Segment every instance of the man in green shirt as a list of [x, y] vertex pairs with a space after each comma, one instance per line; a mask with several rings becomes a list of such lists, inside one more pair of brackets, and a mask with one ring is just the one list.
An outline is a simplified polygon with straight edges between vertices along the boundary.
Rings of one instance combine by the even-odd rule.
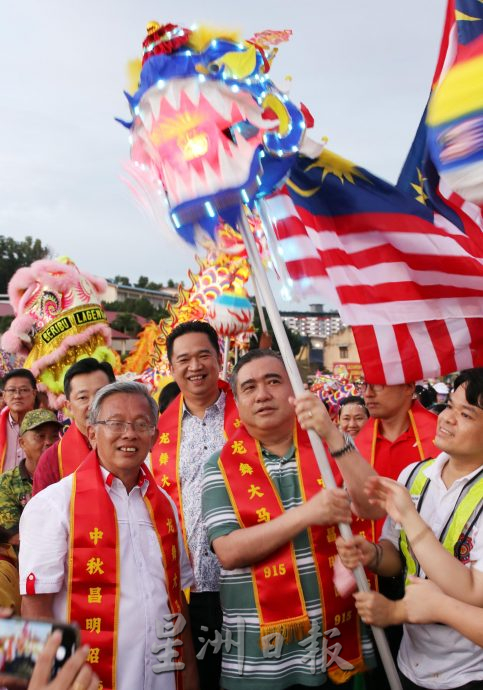
[[[223, 649], [221, 687], [225, 690], [294, 690], [307, 687], [334, 687], [325, 670], [339, 683], [347, 681], [362, 665], [358, 623], [352, 604], [352, 597], [344, 599], [334, 591], [332, 572], [336, 523], [352, 521], [350, 499], [357, 514], [372, 518], [377, 516], [363, 493], [364, 482], [374, 471], [356, 450], [349, 435], [345, 435], [332, 423], [321, 402], [312, 394], [306, 393], [295, 400], [281, 356], [271, 351], [253, 350], [239, 361], [233, 372], [232, 383], [241, 422], [238, 432], [230, 438], [220, 453], [213, 455], [206, 465], [203, 486], [203, 515], [211, 545], [222, 564], [220, 590], [224, 617], [222, 639], [206, 641], [207, 648]], [[312, 428], [324, 439], [344, 478], [346, 489], [320, 490], [323, 482], [305, 433]]]
[[23, 509], [31, 496], [34, 473], [41, 454], [58, 440], [61, 425], [53, 411], [43, 409], [37, 409], [26, 413], [21, 424], [19, 434], [19, 444], [23, 452], [24, 457], [17, 467], [4, 473], [0, 476], [0, 524], [10, 536], [10, 543], [18, 543], [19, 522]]

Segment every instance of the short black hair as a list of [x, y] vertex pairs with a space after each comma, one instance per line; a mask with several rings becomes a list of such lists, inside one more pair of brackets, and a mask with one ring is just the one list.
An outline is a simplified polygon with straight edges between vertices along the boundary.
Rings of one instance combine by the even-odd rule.
[[236, 395], [237, 380], [239, 372], [245, 365], [252, 361], [269, 357], [280, 361], [285, 368], [282, 356], [279, 352], [269, 349], [258, 349], [249, 350], [244, 356], [239, 359], [232, 372], [230, 379], [230, 384], [233, 394]]
[[7, 373], [3, 379], [3, 387], [4, 389], [9, 380], [15, 377], [24, 378], [28, 380], [32, 386], [33, 389], [36, 389], [36, 381], [35, 377], [32, 372], [28, 369], [24, 368], [17, 368], [19, 369], [14, 369]]
[[73, 378], [78, 375], [92, 373], [98, 371], [102, 371], [107, 375], [109, 383], [115, 382], [115, 376], [111, 364], [105, 361], [102, 362], [92, 357], [88, 357], [79, 360], [72, 365], [67, 371], [64, 377], [64, 393], [68, 401], [70, 399], [71, 387], [71, 383]]
[[218, 357], [220, 354], [219, 339], [215, 330], [209, 323], [201, 321], [187, 321], [176, 326], [166, 338], [167, 356], [170, 363], [172, 360], [174, 341], [179, 337], [189, 333], [202, 333], [206, 334]]
[[419, 401], [424, 407], [428, 409], [437, 402], [437, 392], [430, 384], [426, 387], [420, 385], [416, 385], [415, 390]]
[[454, 381], [453, 392], [462, 385], [465, 387], [465, 393], [466, 399], [469, 404], [483, 409], [483, 367], [474, 368], [462, 371]]
[[171, 381], [163, 387], [159, 395], [158, 404], [160, 415], [164, 412], [170, 404], [180, 393], [180, 389], [178, 385], [175, 381]]
[[364, 398], [361, 396], [350, 395], [340, 400], [339, 403], [340, 408], [339, 415], [343, 407], [349, 404], [356, 404], [362, 407], [365, 414], [368, 419], [370, 417], [369, 412], [365, 404]]

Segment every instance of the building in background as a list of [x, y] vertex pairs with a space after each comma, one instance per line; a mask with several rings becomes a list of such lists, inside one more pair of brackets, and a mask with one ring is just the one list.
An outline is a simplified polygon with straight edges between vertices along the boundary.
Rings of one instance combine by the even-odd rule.
[[108, 304], [112, 302], [123, 301], [129, 299], [137, 300], [144, 298], [148, 300], [154, 307], [159, 308], [159, 307], [166, 308], [169, 302], [173, 304], [177, 301], [178, 293], [178, 287], [165, 287], [159, 290], [153, 290], [146, 288], [137, 287], [130, 285], [117, 284], [108, 280], [108, 286], [106, 291], [103, 296], [103, 303]]
[[325, 311], [323, 304], [311, 304], [308, 311], [281, 311], [280, 313], [283, 321], [288, 328], [303, 337], [324, 339], [339, 331], [343, 324], [338, 312], [330, 310]]
[[353, 333], [352, 328], [348, 326], [343, 328], [338, 332], [325, 339], [323, 346], [323, 367], [330, 372], [338, 375], [345, 376], [354, 380], [358, 380], [362, 378], [362, 369]]

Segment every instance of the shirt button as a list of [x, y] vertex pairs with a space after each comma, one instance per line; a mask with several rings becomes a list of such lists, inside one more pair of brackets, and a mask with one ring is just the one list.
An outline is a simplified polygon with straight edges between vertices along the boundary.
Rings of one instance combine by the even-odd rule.
[[204, 450], [207, 450], [208, 449], [206, 445], [204, 446]]
[[202, 426], [206, 427], [206, 422], [202, 422]]

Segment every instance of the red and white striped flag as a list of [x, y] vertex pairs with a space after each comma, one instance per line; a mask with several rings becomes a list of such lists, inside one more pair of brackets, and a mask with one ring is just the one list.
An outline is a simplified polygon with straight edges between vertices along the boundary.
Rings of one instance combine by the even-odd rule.
[[392, 186], [329, 152], [323, 152], [317, 162], [302, 158], [292, 172], [285, 188], [265, 202], [278, 242], [279, 252], [287, 269], [294, 291], [329, 302], [338, 309], [345, 323], [352, 325], [366, 379], [372, 382], [393, 384], [440, 376], [464, 368], [483, 365], [483, 239], [478, 245], [473, 239], [482, 237], [480, 227], [481, 215], [477, 207], [472, 208], [473, 218], [466, 218], [472, 229], [471, 237], [446, 218], [408, 197]]

